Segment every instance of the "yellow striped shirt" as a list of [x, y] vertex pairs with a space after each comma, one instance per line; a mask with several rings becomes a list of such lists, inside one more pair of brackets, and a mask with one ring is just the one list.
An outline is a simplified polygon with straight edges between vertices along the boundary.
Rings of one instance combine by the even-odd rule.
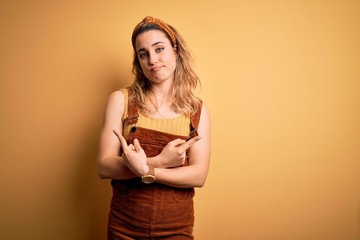
[[[178, 116], [173, 118], [155, 118], [149, 117], [139, 113], [139, 118], [137, 123], [124, 126], [124, 135], [126, 139], [130, 130], [134, 126], [141, 127], [158, 131], [165, 132], [171, 134], [184, 136], [188, 136], [190, 132], [190, 117], [184, 115], [183, 113]], [[127, 89], [120, 89], [124, 94], [124, 110], [123, 121], [127, 117], [128, 111], [128, 93]]]

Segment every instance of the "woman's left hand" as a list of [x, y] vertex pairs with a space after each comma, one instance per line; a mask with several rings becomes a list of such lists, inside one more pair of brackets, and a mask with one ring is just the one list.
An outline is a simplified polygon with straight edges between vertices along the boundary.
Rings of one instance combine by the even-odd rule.
[[149, 168], [147, 164], [147, 157], [138, 140], [139, 139], [134, 139], [134, 144], [135, 145], [131, 144], [128, 145], [125, 139], [122, 135], [117, 135], [119, 138], [124, 153], [123, 156], [124, 162], [128, 168], [138, 176], [142, 176], [146, 174], [149, 170]]

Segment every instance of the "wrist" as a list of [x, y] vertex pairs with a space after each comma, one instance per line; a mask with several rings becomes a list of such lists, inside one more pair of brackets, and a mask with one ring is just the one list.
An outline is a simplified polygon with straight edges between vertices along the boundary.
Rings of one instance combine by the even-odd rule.
[[164, 167], [163, 160], [163, 158], [159, 155], [152, 157], [147, 159], [147, 164], [153, 166], [155, 168], [160, 168]]
[[160, 154], [156, 156], [156, 162], [159, 168], [164, 168], [165, 166], [164, 161], [165, 163], [164, 158], [164, 157]]
[[148, 164], [147, 163], [139, 173], [139, 176], [142, 177], [146, 175], [150, 170], [150, 168]]
[[155, 168], [153, 166], [149, 165], [148, 164], [148, 169], [149, 169], [147, 173], [141, 177], [143, 183], [148, 184], [155, 182]]

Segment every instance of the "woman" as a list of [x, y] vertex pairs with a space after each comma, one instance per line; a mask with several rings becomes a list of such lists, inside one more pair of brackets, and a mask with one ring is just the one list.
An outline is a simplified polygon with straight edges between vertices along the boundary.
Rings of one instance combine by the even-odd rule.
[[98, 171], [101, 178], [112, 179], [113, 193], [109, 215], [108, 230], [108, 239], [193, 239], [194, 210], [193, 205], [194, 187], [203, 187], [208, 172], [210, 155], [210, 119], [208, 111], [202, 101], [195, 97], [193, 92], [200, 81], [191, 66], [191, 57], [183, 39], [173, 27], [158, 19], [146, 17], [135, 27], [132, 37], [132, 43], [134, 51], [133, 70], [135, 81], [129, 88], [120, 90], [111, 94], [105, 112], [105, 117], [100, 139], [100, 150], [98, 160]]

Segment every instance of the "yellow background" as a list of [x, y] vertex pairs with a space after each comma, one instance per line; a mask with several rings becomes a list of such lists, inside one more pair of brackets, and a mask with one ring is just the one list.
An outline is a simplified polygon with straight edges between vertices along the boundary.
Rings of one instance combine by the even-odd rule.
[[188, 42], [196, 60], [196, 69], [202, 81], [200, 95], [208, 105], [212, 118], [212, 148], [211, 167], [205, 188], [197, 189], [195, 237], [202, 240], [234, 239], [255, 240], [360, 240], [360, 2], [355, 0], [321, 1], [250, 0], [246, 1], [163, 1], [36, 1], [1, 1], [0, 6], [0, 152], [1, 156], [0, 239], [54, 240], [105, 239], [107, 214], [111, 192], [109, 181], [98, 179], [95, 162], [98, 138], [105, 104], [110, 93], [132, 83], [131, 68], [132, 51], [130, 40], [133, 27], [147, 14], [160, 18], [175, 26]]

